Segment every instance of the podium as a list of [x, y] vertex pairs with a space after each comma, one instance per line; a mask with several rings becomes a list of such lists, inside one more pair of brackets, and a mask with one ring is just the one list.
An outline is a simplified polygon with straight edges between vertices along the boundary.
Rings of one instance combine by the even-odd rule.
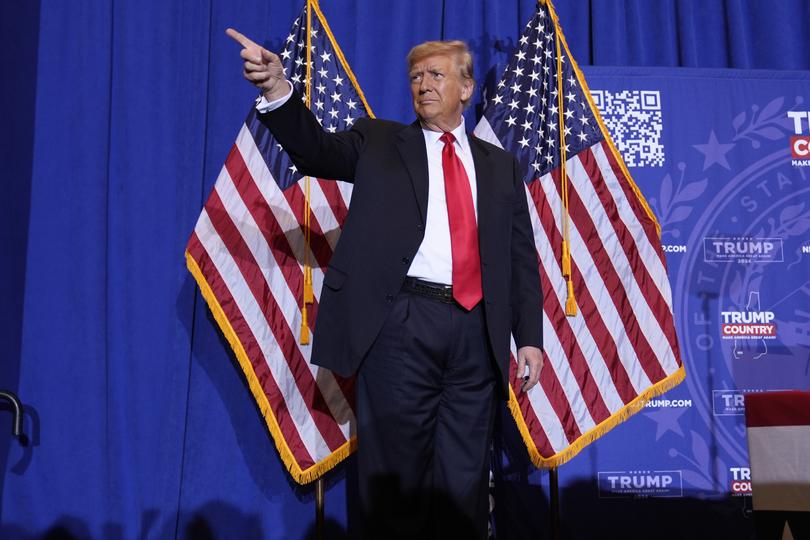
[[745, 414], [751, 473], [753, 507], [757, 540], [810, 539], [810, 392], [794, 391], [781, 391], [749, 394], [745, 395]]

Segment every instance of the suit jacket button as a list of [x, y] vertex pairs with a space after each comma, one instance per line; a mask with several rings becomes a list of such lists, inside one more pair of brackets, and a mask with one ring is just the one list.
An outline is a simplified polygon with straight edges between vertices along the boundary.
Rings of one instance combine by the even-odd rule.
[[386, 295], [386, 302], [388, 303], [392, 303], [394, 298], [394, 296], [390, 294]]

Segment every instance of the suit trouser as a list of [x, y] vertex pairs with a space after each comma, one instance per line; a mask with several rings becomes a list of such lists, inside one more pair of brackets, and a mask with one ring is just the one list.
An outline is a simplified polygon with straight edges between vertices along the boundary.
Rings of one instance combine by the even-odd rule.
[[359, 371], [357, 382], [358, 458], [359, 485], [364, 517], [364, 537], [370, 539], [407, 538], [486, 538], [489, 502], [488, 491], [489, 455], [496, 400], [495, 376], [481, 304], [469, 312], [458, 306], [403, 291], [396, 298], [390, 314]]

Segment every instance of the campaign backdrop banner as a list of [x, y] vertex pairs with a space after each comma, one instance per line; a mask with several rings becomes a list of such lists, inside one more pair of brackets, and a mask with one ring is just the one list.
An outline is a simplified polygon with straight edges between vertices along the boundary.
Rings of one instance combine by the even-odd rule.
[[[617, 500], [655, 506], [662, 513], [664, 500], [683, 499], [677, 508], [684, 510], [696, 499], [726, 516], [716, 524], [718, 534], [733, 529], [748, 538], [751, 485], [744, 416], [744, 395], [775, 390], [810, 390], [810, 73], [753, 71], [638, 68], [584, 68], [595, 101], [634, 178], [660, 222], [674, 299], [675, 318], [686, 372], [685, 382], [657, 399], [559, 469], [565, 529], [576, 537], [592, 527], [603, 528], [605, 521], [581, 518], [589, 515], [610, 516]], [[679, 528], [678, 521], [668, 522], [667, 528]], [[650, 513], [650, 522], [663, 516]]]

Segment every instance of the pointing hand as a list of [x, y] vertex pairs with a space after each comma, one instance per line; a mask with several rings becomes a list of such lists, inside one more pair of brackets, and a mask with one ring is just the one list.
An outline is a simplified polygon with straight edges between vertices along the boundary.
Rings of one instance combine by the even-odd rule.
[[275, 54], [259, 45], [234, 29], [228, 27], [226, 34], [240, 44], [243, 48], [240, 55], [244, 62], [243, 76], [258, 88], [269, 102], [286, 95], [289, 90], [289, 86], [286, 82], [280, 58]]

